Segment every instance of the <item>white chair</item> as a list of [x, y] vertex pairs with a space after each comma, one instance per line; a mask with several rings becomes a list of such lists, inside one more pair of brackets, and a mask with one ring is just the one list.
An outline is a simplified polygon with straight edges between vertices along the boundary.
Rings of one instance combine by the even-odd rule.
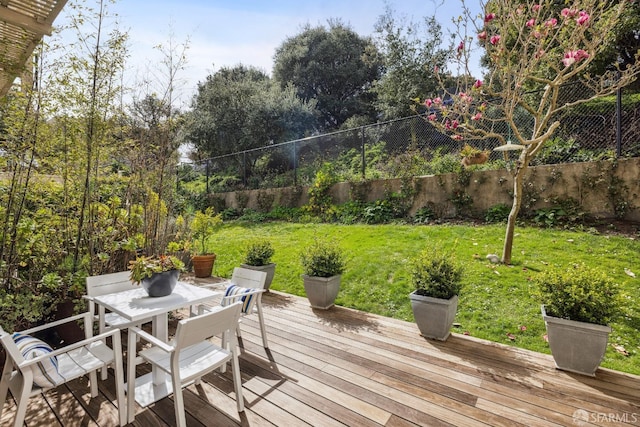
[[[0, 328], [0, 340], [6, 352], [6, 358], [0, 382], [0, 417], [9, 389], [17, 404], [14, 427], [23, 426], [29, 399], [43, 392], [89, 373], [91, 396], [98, 396], [97, 370], [113, 365], [115, 373], [116, 394], [120, 426], [125, 425], [127, 421], [124, 388], [124, 378], [120, 332], [116, 329], [93, 337], [93, 317], [89, 312], [19, 332], [10, 335]], [[32, 334], [70, 322], [75, 322], [80, 320], [84, 321], [85, 340], [54, 350], [47, 344], [32, 336]], [[111, 349], [106, 342], [108, 336], [113, 340]]]
[[[264, 348], [267, 349], [268, 345], [263, 312], [261, 301], [262, 295], [265, 291], [264, 288], [266, 283], [267, 273], [265, 272], [238, 267], [235, 267], [229, 285], [227, 285], [224, 296], [220, 303], [222, 307], [240, 300], [243, 304], [242, 309], [242, 317], [252, 314], [256, 310], [258, 315]], [[199, 306], [198, 313], [202, 313], [213, 308], [212, 306], [204, 304]], [[240, 326], [238, 324], [237, 331], [237, 336], [241, 338]]]
[[[111, 312], [107, 313], [104, 307], [95, 303], [95, 297], [117, 292], [120, 292], [134, 289], [134, 286], [129, 277], [131, 272], [127, 271], [112, 273], [86, 277], [86, 295], [83, 297], [89, 301], [89, 312], [97, 318], [99, 334], [114, 328], [122, 330], [132, 326], [138, 326], [152, 319], [148, 319], [142, 322], [133, 323], [116, 313]], [[103, 370], [101, 376], [102, 380], [106, 380], [107, 375], [107, 371]]]
[[[237, 339], [234, 331], [237, 327], [242, 304], [240, 302], [224, 307], [220, 307], [215, 311], [178, 321], [175, 338], [169, 344], [136, 327], [131, 327], [129, 332], [140, 336], [143, 341], [149, 342], [152, 346], [139, 352], [137, 358], [134, 350], [128, 353], [128, 403], [129, 419], [133, 421], [135, 385], [135, 368], [138, 357], [170, 375], [173, 389], [176, 423], [178, 427], [186, 426], [186, 421], [182, 388], [194, 383], [198, 383], [203, 375], [222, 367], [226, 367], [227, 360], [232, 362], [232, 371], [236, 395], [238, 413], [244, 411], [244, 404], [238, 356]], [[222, 337], [220, 347], [208, 340], [213, 337]], [[129, 345], [132, 345], [133, 337], [129, 336]]]

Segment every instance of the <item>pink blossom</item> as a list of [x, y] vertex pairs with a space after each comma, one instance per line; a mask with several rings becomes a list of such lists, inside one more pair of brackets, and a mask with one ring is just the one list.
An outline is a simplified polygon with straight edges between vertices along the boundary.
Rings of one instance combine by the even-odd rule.
[[426, 99], [424, 103], [427, 108], [430, 108], [432, 106], [433, 102], [430, 98], [428, 99]]
[[487, 23], [491, 21], [496, 17], [495, 13], [489, 13], [485, 15], [484, 22]]
[[540, 4], [535, 4], [532, 6], [532, 10], [535, 12], [538, 12], [540, 10], [541, 6]]
[[457, 129], [459, 125], [459, 124], [458, 120], [453, 120], [451, 124], [451, 126], [453, 129]]
[[433, 103], [437, 106], [441, 105], [442, 103], [442, 101], [440, 97], [436, 97], [433, 101]]
[[446, 130], [450, 130], [451, 128], [451, 124], [449, 120], [446, 120], [444, 126]]
[[439, 68], [436, 64], [436, 66], [434, 66], [434, 73], [438, 74], [439, 72]]
[[460, 41], [460, 42], [457, 48], [458, 52], [462, 51], [463, 49], [464, 51], [464, 41]]
[[463, 140], [463, 137], [460, 135], [457, 134], [453, 136], [453, 139], [456, 140]]
[[436, 114], [431, 114], [428, 116], [428, 120], [431, 121], [435, 121], [437, 117], [436, 118]]
[[566, 68], [573, 64], [589, 57], [589, 54], [585, 51], [581, 49], [572, 51], [568, 51], [563, 57], [562, 62]]
[[500, 42], [501, 36], [499, 35], [492, 35], [490, 39], [490, 43], [493, 45], [495, 45]]
[[573, 9], [565, 8], [561, 10], [561, 16], [566, 19], [569, 18], [571, 18], [576, 15], [577, 11]]
[[473, 116], [472, 115], [472, 120], [477, 121], [481, 119], [482, 117], [482, 113], [479, 112], [477, 113]]
[[579, 16], [576, 20], [576, 21], [579, 25], [584, 26], [588, 24], [590, 17], [586, 12], [582, 11], [579, 12]]
[[531, 19], [526, 22], [526, 26], [528, 27], [532, 27], [534, 26], [536, 22], [534, 18]]
[[556, 18], [552, 18], [547, 21], [546, 21], [544, 25], [547, 27], [552, 28], [557, 26], [557, 20]]
[[536, 30], [531, 34], [536, 38], [539, 38], [543, 35], [539, 32], [541, 31]]
[[478, 39], [481, 40], [486, 40], [487, 36], [487, 35], [486, 31], [483, 31], [478, 34]]
[[473, 87], [477, 89], [481, 87], [483, 84], [483, 82], [482, 81], [478, 79], [474, 84]]
[[535, 58], [537, 59], [543, 57], [545, 53], [545, 50], [541, 49], [535, 54]]

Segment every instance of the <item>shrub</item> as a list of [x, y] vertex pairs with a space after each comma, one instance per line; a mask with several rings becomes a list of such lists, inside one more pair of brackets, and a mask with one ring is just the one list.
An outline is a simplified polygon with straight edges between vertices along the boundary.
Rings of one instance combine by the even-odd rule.
[[274, 250], [271, 244], [268, 240], [256, 240], [249, 245], [245, 258], [244, 263], [253, 266], [262, 266], [267, 265], [271, 263], [271, 258], [274, 254]]
[[508, 218], [511, 208], [505, 204], [499, 204], [491, 207], [486, 211], [485, 216], [485, 221], [489, 223], [506, 222]]
[[304, 250], [301, 255], [301, 261], [303, 268], [303, 274], [316, 277], [330, 277], [336, 275], [342, 274], [345, 268], [346, 262], [344, 255], [341, 249], [334, 244], [316, 239], [313, 243]]
[[456, 263], [452, 254], [439, 252], [433, 249], [429, 249], [424, 251], [414, 260], [411, 275], [413, 284], [418, 295], [436, 298], [449, 299], [455, 295], [459, 294], [461, 287], [461, 280], [463, 273], [462, 267]]
[[580, 265], [575, 265], [565, 270], [554, 269], [541, 273], [536, 279], [540, 300], [549, 316], [590, 323], [606, 325], [617, 315], [621, 305], [621, 299], [618, 286], [614, 281], [598, 270]]
[[425, 206], [417, 210], [413, 218], [413, 223], [428, 223], [436, 219], [437, 216], [432, 206]]

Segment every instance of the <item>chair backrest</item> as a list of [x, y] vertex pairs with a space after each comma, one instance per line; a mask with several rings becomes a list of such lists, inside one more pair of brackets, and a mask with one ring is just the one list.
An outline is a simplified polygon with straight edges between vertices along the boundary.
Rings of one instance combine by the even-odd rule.
[[265, 285], [266, 281], [267, 274], [266, 272], [249, 269], [240, 267], [236, 267], [233, 272], [231, 280], [231, 284], [241, 287], [255, 289], [263, 289]]
[[230, 285], [228, 285], [225, 291], [225, 298], [222, 298], [221, 305], [225, 306], [233, 302], [240, 300], [243, 304], [242, 311], [242, 315], [251, 314], [256, 303], [261, 300], [261, 293], [256, 294], [242, 295], [251, 290], [261, 290], [265, 287], [267, 276], [266, 272], [248, 269], [247, 268], [235, 267], [232, 277]]
[[92, 276], [88, 276], [86, 279], [87, 295], [91, 297], [101, 296], [102, 295], [129, 290], [133, 289], [132, 281], [130, 279], [130, 272], [128, 271]]
[[226, 332], [233, 334], [237, 327], [240, 315], [242, 303], [240, 301], [211, 312], [178, 321], [174, 342], [177, 349], [181, 349], [201, 342], [215, 336], [219, 336]]

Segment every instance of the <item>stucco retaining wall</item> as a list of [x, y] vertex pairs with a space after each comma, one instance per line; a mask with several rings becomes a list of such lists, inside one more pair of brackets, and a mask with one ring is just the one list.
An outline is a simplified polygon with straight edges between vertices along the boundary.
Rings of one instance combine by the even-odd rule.
[[[624, 219], [640, 221], [640, 203], [637, 198], [640, 193], [640, 158], [607, 161], [563, 164], [533, 167], [529, 168], [525, 181], [523, 210], [549, 207], [569, 198], [576, 200], [584, 211], [596, 217], [606, 219], [615, 217], [614, 204], [619, 206], [618, 212], [625, 212]], [[466, 181], [464, 175], [454, 174], [415, 177], [403, 184], [411, 184], [416, 190], [410, 214], [429, 204], [440, 217], [454, 217], [461, 204], [452, 202], [456, 194], [470, 197], [466, 208], [478, 215], [495, 205], [504, 204], [512, 206], [513, 178], [508, 170], [470, 172]], [[223, 199], [226, 207], [246, 207], [257, 209], [265, 205], [264, 201], [273, 200], [274, 205], [302, 207], [308, 200], [307, 187], [287, 187], [285, 188], [245, 191], [240, 197], [234, 192], [214, 195]], [[361, 194], [366, 201], [382, 200], [389, 191], [397, 192], [401, 190], [403, 183], [402, 179], [373, 180], [362, 183], [338, 183], [332, 189], [333, 201], [338, 204], [348, 202], [354, 193]], [[239, 206], [238, 200], [244, 200], [247, 206]]]

